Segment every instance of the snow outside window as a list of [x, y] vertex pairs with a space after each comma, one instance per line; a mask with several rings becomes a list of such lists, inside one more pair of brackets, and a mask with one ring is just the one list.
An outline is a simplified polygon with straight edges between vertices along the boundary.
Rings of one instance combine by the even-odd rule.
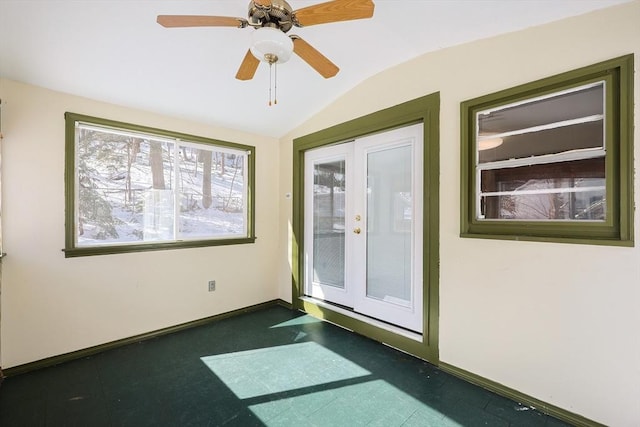
[[67, 113], [67, 133], [73, 127], [73, 236], [67, 236], [67, 255], [88, 248], [107, 248], [106, 253], [145, 250], [145, 245], [155, 249], [176, 246], [199, 246], [251, 242], [250, 190], [250, 155], [253, 148], [184, 135], [172, 136], [170, 132], [160, 131], [156, 133], [89, 121], [74, 119], [74, 115]]

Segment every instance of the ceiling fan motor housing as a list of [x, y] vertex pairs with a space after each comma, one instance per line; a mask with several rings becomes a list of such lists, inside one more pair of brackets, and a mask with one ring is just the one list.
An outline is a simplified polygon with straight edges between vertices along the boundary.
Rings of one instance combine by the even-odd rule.
[[295, 25], [293, 11], [292, 7], [284, 0], [272, 0], [269, 5], [265, 6], [255, 1], [250, 1], [248, 13], [249, 25], [256, 27], [273, 27], [278, 29], [285, 33], [287, 32]]

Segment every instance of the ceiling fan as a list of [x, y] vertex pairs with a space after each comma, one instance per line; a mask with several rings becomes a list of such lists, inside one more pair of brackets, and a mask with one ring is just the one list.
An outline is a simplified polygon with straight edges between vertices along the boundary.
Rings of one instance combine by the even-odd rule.
[[270, 65], [286, 62], [294, 52], [326, 79], [335, 76], [339, 70], [337, 66], [308, 43], [296, 35], [285, 35], [293, 26], [302, 27], [335, 22], [369, 18], [373, 16], [374, 4], [372, 0], [334, 0], [295, 10], [284, 0], [251, 0], [248, 7], [248, 19], [223, 16], [173, 15], [159, 15], [156, 22], [165, 27], [233, 27], [244, 28], [248, 26], [257, 29], [252, 35], [253, 41], [242, 62], [236, 75], [238, 80], [249, 80], [253, 78], [260, 62], [266, 62]]

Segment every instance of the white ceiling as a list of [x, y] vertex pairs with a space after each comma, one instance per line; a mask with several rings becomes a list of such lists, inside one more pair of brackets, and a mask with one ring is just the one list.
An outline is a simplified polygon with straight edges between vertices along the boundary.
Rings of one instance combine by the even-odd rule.
[[[624, 0], [376, 0], [373, 19], [335, 23], [294, 29], [288, 33], [299, 35], [339, 66], [341, 70], [336, 77], [325, 80], [297, 56], [278, 68], [278, 105], [268, 107], [269, 74], [267, 65], [261, 64], [253, 80], [243, 82], [235, 79], [236, 71], [248, 48], [252, 28], [163, 28], [155, 22], [157, 14], [180, 14], [233, 16], [246, 18], [248, 0], [0, 0], [0, 76], [60, 91], [121, 105], [278, 138], [299, 125], [359, 83], [381, 71], [427, 52], [580, 14], [628, 1]], [[323, 1], [289, 0], [294, 10]]]

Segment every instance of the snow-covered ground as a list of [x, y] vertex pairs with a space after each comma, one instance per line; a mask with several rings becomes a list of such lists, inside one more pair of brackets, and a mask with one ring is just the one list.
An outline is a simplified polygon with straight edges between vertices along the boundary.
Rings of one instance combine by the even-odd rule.
[[[177, 172], [174, 162], [176, 146], [168, 142], [153, 142], [122, 135], [82, 130], [77, 149], [77, 162], [79, 181], [77, 185], [78, 235], [78, 245], [114, 244], [230, 236], [241, 237], [246, 235], [245, 188], [245, 172], [246, 156], [241, 151], [236, 155], [209, 150], [212, 156], [211, 169], [211, 200], [208, 207], [204, 201], [203, 188], [204, 175], [201, 148], [210, 148], [202, 145], [198, 148], [183, 146], [179, 148]], [[155, 154], [162, 167], [162, 180], [165, 188], [153, 188], [152, 158]], [[151, 144], [162, 145], [161, 150], [152, 151]], [[174, 235], [176, 225], [179, 231]], [[176, 210], [176, 199], [179, 204]]]

